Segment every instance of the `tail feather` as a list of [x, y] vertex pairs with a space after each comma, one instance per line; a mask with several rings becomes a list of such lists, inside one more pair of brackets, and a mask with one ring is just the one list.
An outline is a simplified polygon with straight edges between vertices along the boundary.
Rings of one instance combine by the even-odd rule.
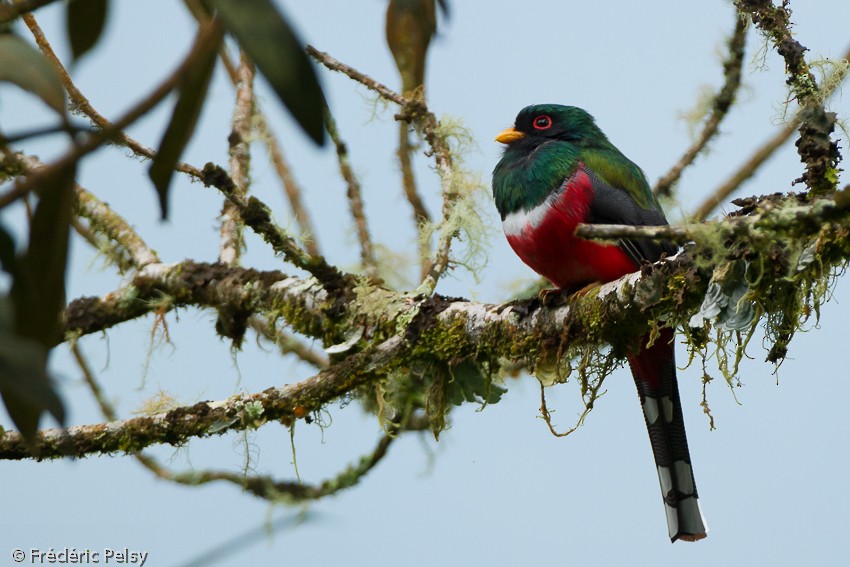
[[687, 442], [676, 376], [672, 329], [663, 329], [652, 346], [646, 348], [646, 337], [641, 351], [628, 357], [642, 407], [658, 472], [671, 541], [696, 541], [707, 536], [707, 527], [700, 508]]

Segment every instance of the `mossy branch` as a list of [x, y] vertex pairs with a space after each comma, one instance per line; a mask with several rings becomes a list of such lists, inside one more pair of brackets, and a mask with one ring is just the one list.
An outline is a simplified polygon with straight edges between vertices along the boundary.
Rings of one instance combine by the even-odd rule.
[[781, 6], [775, 6], [771, 0], [736, 0], [735, 4], [741, 15], [748, 15], [774, 45], [778, 53], [784, 59], [788, 85], [801, 110], [800, 136], [796, 144], [801, 161], [805, 164], [806, 172], [794, 182], [805, 182], [813, 196], [824, 196], [837, 187], [838, 165], [841, 158], [837, 143], [832, 137], [836, 121], [836, 113], [825, 111], [823, 95], [804, 55], [808, 49], [793, 37], [791, 28], [789, 0], [782, 0]]
[[[44, 459], [118, 453], [133, 454], [151, 445], [164, 443], [179, 446], [196, 437], [206, 437], [236, 430], [254, 429], [270, 421], [278, 421], [289, 424], [363, 384], [370, 378], [382, 375], [394, 367], [394, 362], [404, 354], [406, 346], [401, 337], [393, 337], [374, 348], [357, 354], [310, 378], [293, 385], [277, 388], [270, 388], [260, 393], [237, 395], [221, 402], [200, 402], [191, 406], [177, 408], [160, 414], [94, 425], [75, 426], [64, 429], [48, 429], [39, 432], [36, 439], [37, 458]], [[0, 437], [0, 460], [14, 460], [34, 458], [18, 432], [4, 432]]]
[[[768, 358], [780, 361], [796, 328], [810, 310], [817, 311], [832, 274], [850, 259], [850, 189], [833, 200], [777, 197], [749, 203], [738, 217], [727, 220], [717, 241], [695, 233], [696, 244], [683, 253], [572, 298], [560, 306], [544, 305], [536, 299], [494, 305], [437, 296], [404, 296], [364, 284], [357, 290], [357, 300], [333, 304], [327, 291], [316, 284], [271, 272], [262, 273], [216, 265], [183, 264], [164, 268], [148, 267], [137, 280], [149, 297], [165, 292], [182, 293], [172, 303], [221, 306], [236, 302], [242, 310], [279, 308], [294, 328], [310, 336], [322, 337], [326, 344], [341, 341], [334, 350], [337, 362], [317, 375], [292, 386], [237, 396], [220, 403], [203, 402], [152, 417], [41, 433], [42, 458], [120, 451], [133, 452], [153, 443], [182, 444], [189, 439], [258, 425], [239, 417], [249, 403], [263, 420], [292, 421], [368, 384], [377, 384], [397, 369], [484, 360], [491, 369], [497, 360], [531, 368], [579, 348], [610, 344], [616, 353], [624, 353], [657, 325], [702, 325], [689, 317], [705, 302], [710, 285], [729, 284], [729, 266], [743, 259], [751, 267], [733, 284], [748, 287], [747, 298], [755, 304], [757, 313], [766, 315], [767, 337], [776, 342]], [[0, 458], [15, 459], [30, 456], [17, 433], [6, 433], [0, 440]], [[111, 301], [115, 311], [140, 309], [138, 298]], [[99, 312], [93, 300], [83, 301], [79, 311], [97, 320]], [[720, 226], [703, 230], [719, 232]], [[363, 330], [351, 336], [353, 327]]]

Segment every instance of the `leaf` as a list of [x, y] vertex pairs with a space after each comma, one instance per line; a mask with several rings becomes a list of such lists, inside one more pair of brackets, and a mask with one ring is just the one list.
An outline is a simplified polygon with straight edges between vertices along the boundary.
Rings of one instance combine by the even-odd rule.
[[168, 217], [168, 192], [175, 168], [194, 131], [204, 103], [214, 68], [223, 33], [215, 35], [212, 40], [201, 40], [206, 35], [201, 32], [193, 50], [195, 57], [195, 64], [190, 67], [178, 86], [179, 96], [170, 121], [149, 171], [149, 175], [157, 190], [163, 221]]
[[226, 28], [236, 39], [271, 85], [277, 95], [306, 133], [320, 146], [324, 143], [323, 111], [326, 104], [314, 67], [303, 49], [303, 45], [281, 13], [276, 9], [271, 0], [204, 0], [206, 5], [215, 10]]
[[73, 188], [75, 164], [58, 170], [47, 167], [33, 173], [41, 178], [41, 184], [37, 191], [40, 195], [31, 223], [27, 253], [19, 260], [12, 288], [12, 295], [16, 314], [27, 314], [16, 318], [16, 329], [20, 336], [35, 339], [48, 348], [56, 344], [59, 337], [59, 315], [65, 301], [64, 289], [69, 231], [72, 207], [74, 197]]
[[[0, 332], [0, 390], [7, 412], [26, 441], [33, 447], [41, 413], [46, 410], [55, 416], [60, 423], [64, 421], [64, 410], [61, 400], [53, 388], [46, 371], [47, 359], [47, 349], [36, 341], [26, 339], [7, 333]], [[9, 303], [7, 298], [0, 298], [0, 303]]]
[[45, 168], [34, 173], [40, 180], [38, 191], [40, 198], [32, 218], [27, 252], [15, 263], [11, 293], [15, 335], [8, 333], [2, 339], [4, 346], [2, 362], [3, 366], [2, 396], [10, 416], [27, 442], [33, 445], [41, 413], [47, 410], [62, 424], [65, 416], [61, 401], [53, 389], [46, 371], [47, 350], [58, 342], [60, 335], [60, 314], [65, 302], [65, 275], [71, 214], [74, 195], [73, 188], [76, 166], [71, 165], [61, 169]]
[[0, 38], [0, 81], [10, 82], [39, 96], [45, 103], [65, 117], [65, 93], [60, 76], [45, 57], [37, 50], [18, 36], [10, 33], [1, 33]]
[[0, 268], [10, 274], [14, 273], [15, 266], [17, 262], [15, 255], [15, 241], [2, 224], [0, 224]]
[[108, 11], [108, 0], [76, 0], [68, 3], [66, 15], [66, 27], [73, 58], [78, 60], [96, 45], [101, 36], [104, 29]]
[[455, 405], [460, 405], [465, 402], [477, 402], [483, 405], [500, 402], [501, 396], [508, 390], [492, 381], [492, 377], [484, 375], [481, 368], [476, 364], [470, 361], [464, 361], [449, 368], [452, 376], [447, 392], [449, 400]]

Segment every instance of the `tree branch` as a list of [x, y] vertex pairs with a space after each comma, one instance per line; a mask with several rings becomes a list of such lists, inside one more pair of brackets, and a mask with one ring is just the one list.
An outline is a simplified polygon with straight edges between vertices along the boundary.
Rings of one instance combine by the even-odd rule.
[[[231, 132], [228, 138], [229, 152], [230, 177], [234, 184], [234, 193], [243, 197], [247, 194], [250, 183], [250, 147], [252, 126], [254, 94], [253, 90], [254, 76], [254, 68], [244, 51], [240, 51], [240, 62], [236, 87], [236, 101], [234, 107]], [[221, 235], [219, 261], [227, 265], [238, 265], [243, 242], [240, 224], [241, 220], [238, 207], [232, 201], [225, 199], [221, 215]]]
[[455, 231], [448, 228], [447, 223], [453, 212], [458, 193], [454, 169], [454, 162], [449, 145], [434, 114], [429, 111], [424, 101], [419, 98], [409, 99], [395, 92], [377, 81], [311, 46], [307, 46], [307, 52], [330, 70], [341, 72], [377, 93], [382, 97], [401, 106], [401, 111], [395, 119], [414, 124], [422, 133], [432, 152], [440, 181], [443, 200], [442, 209], [442, 221], [436, 250], [428, 273], [423, 279], [419, 289], [428, 294], [433, 293], [440, 278], [449, 265], [449, 255]]
[[733, 104], [741, 82], [741, 73], [746, 37], [746, 23], [736, 12], [735, 17], [735, 27], [732, 35], [727, 44], [728, 54], [723, 64], [725, 81], [723, 85], [713, 98], [710, 113], [696, 141], [686, 151], [680, 159], [656, 184], [653, 191], [656, 195], [670, 196], [672, 187], [678, 180], [685, 169], [692, 164], [698, 155], [705, 149], [707, 145], [718, 133], [720, 124]]
[[[360, 353], [302, 382], [281, 388], [270, 388], [258, 394], [237, 395], [220, 402], [200, 402], [192, 406], [178, 408], [161, 414], [95, 425], [76, 426], [65, 429], [49, 429], [39, 432], [36, 443], [40, 460], [67, 456], [78, 457], [94, 454], [108, 454], [118, 452], [133, 454], [150, 445], [160, 443], [180, 445], [192, 438], [219, 435], [232, 430], [254, 429], [271, 420], [293, 421], [296, 417], [320, 409], [324, 402], [337, 398], [364, 383], [376, 372], [382, 375], [392, 367], [392, 363], [406, 348], [401, 338], [394, 336], [372, 350]], [[0, 459], [13, 460], [33, 458], [18, 432], [5, 432], [0, 437]], [[367, 366], [376, 370], [363, 370]]]
[[361, 263], [367, 276], [373, 280], [378, 278], [378, 269], [364, 208], [360, 183], [352, 170], [346, 145], [341, 139], [337, 127], [336, 122], [329, 108], [325, 108], [325, 128], [334, 144], [337, 155], [340, 174], [346, 183], [347, 189], [347, 197], [351, 214], [354, 221], [360, 247], [360, 253]]

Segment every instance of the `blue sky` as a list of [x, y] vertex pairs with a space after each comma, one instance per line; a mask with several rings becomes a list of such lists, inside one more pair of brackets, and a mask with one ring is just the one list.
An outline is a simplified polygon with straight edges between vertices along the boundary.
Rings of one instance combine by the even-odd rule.
[[[16, 548], [124, 548], [149, 551], [148, 565], [182, 565], [201, 557], [201, 564], [431, 565], [599, 564], [710, 565], [720, 564], [831, 565], [850, 554], [850, 491], [847, 487], [850, 382], [843, 359], [850, 286], [840, 279], [819, 323], [795, 338], [787, 361], [778, 370], [763, 362], [766, 353], [760, 335], [753, 340], [734, 397], [713, 364], [708, 395], [718, 429], [711, 431], [699, 405], [702, 373], [698, 363], [680, 372], [680, 386], [697, 484], [711, 533], [706, 541], [669, 544], [650, 448], [630, 375], [622, 368], [607, 379], [607, 391], [583, 428], [564, 440], [553, 437], [538, 417], [539, 391], [533, 378], [510, 379], [504, 400], [481, 411], [473, 406], [458, 408], [440, 441], [412, 435], [395, 442], [388, 457], [360, 486], [309, 507], [305, 522], [296, 526], [301, 508], [273, 507], [226, 484], [189, 488], [158, 481], [129, 457], [91, 458], [76, 462], [2, 463], [0, 554]], [[534, 0], [518, 3], [454, 0], [451, 18], [432, 49], [428, 74], [429, 105], [434, 112], [462, 120], [475, 141], [464, 162], [486, 185], [501, 150], [492, 138], [528, 103], [553, 102], [582, 106], [592, 113], [611, 140], [656, 181], [690, 143], [683, 119], [703, 87], [721, 82], [720, 51], [734, 21], [729, 2], [590, 3]], [[214, 314], [189, 309], [168, 316], [173, 345], [156, 346], [145, 371], [152, 319], [145, 319], [80, 342], [110, 396], [126, 416], [161, 388], [185, 403], [296, 382], [311, 370], [256, 347], [250, 339], [236, 356], [214, 335]], [[192, 21], [179, 2], [113, 2], [109, 31], [100, 47], [72, 71], [79, 87], [104, 115], [116, 117], [176, 64], [192, 40]], [[178, 177], [172, 193], [172, 219], [161, 224], [146, 165], [110, 147], [84, 163], [79, 181], [128, 218], [165, 261], [216, 259], [219, 194]], [[413, 237], [394, 159], [396, 132], [392, 109], [374, 104], [373, 96], [344, 77], [320, 73], [362, 185], [375, 238], [398, 251], [413, 251]], [[785, 92], [782, 60], [770, 49], [761, 66], [753, 58], [764, 41], [750, 31], [744, 88], [719, 137], [680, 182], [680, 202], [667, 209], [671, 222], [696, 205], [776, 129]], [[384, 1], [282, 2], [307, 42], [395, 88], [396, 71], [383, 39]], [[346, 267], [356, 258], [356, 243], [332, 149], [311, 147], [262, 82], [258, 91], [317, 221], [320, 242], [329, 259]], [[329, 408], [334, 422], [326, 429], [299, 424], [295, 436], [299, 471], [305, 482], [326, 478], [371, 449], [381, 432], [377, 421], [353, 405]], [[512, 286], [534, 276], [508, 249], [486, 193], [481, 207], [493, 229], [480, 283], [458, 269], [437, 291], [496, 302], [509, 298]], [[796, 36], [813, 58], [838, 57], [847, 50], [850, 4], [842, 1], [798, 2], [793, 5]], [[233, 92], [219, 69], [198, 133], [184, 158], [192, 164], [225, 163]], [[241, 468], [245, 451], [244, 438], [230, 437], [192, 442], [186, 449], [156, 448], [152, 452], [174, 468]], [[106, 293], [123, 283], [79, 241], [74, 242], [68, 297]], [[294, 478], [288, 430], [270, 424], [248, 439], [258, 472]], [[52, 359], [74, 424], [101, 420], [66, 350], [60, 347]], [[802, 170], [791, 144], [781, 150], [739, 194], [784, 192]], [[253, 191], [272, 206], [280, 223], [293, 226], [278, 180], [256, 148]], [[44, 113], [9, 86], [0, 87], [0, 124], [9, 133]], [[548, 393], [558, 426], [571, 425], [579, 408], [577, 388], [571, 383]], [[130, 132], [144, 143], [156, 146], [171, 109], [164, 106]], [[60, 10], [56, 6], [37, 12], [41, 24], [67, 62]], [[432, 211], [439, 211], [439, 186], [428, 159], [419, 158], [416, 170]], [[250, 235], [244, 264], [267, 269], [282, 267], [260, 240]], [[62, 147], [49, 140], [30, 149], [46, 160]], [[830, 105], [846, 120], [849, 100], [839, 92]], [[4, 211], [4, 223], [19, 221]]]

